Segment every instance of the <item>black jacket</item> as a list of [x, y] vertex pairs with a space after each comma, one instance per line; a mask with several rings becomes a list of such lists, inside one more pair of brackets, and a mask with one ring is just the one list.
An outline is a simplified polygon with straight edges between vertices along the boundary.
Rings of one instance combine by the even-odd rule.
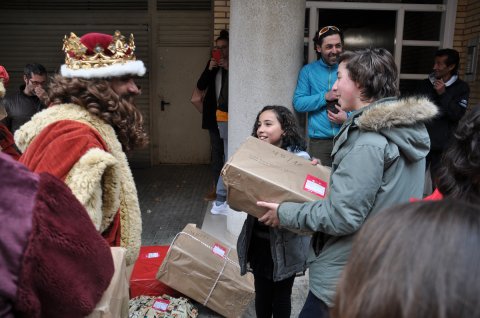
[[33, 115], [45, 108], [45, 106], [40, 100], [37, 96], [28, 96], [24, 94], [25, 85], [22, 85], [17, 93], [13, 95], [5, 97], [2, 102], [4, 105], [8, 116], [2, 120], [2, 121], [12, 133], [13, 133], [25, 123], [30, 120]]
[[[202, 121], [202, 129], [218, 129], [216, 118], [217, 103], [216, 92], [216, 78], [217, 72], [223, 70], [220, 68], [214, 68], [211, 70], [209, 70], [209, 60], [203, 72], [197, 82], [197, 88], [201, 90], [207, 90], [206, 94], [204, 98], [203, 106]], [[228, 112], [228, 95], [225, 107]], [[224, 75], [228, 77], [228, 71], [224, 71]]]
[[446, 87], [445, 93], [438, 95], [433, 86], [431, 77], [422, 81], [418, 91], [419, 94], [426, 96], [438, 107], [439, 113], [432, 121], [425, 123], [431, 140], [431, 149], [439, 151], [443, 150], [447, 145], [459, 121], [465, 113], [467, 108], [469, 96], [469, 88], [468, 84], [458, 78]]

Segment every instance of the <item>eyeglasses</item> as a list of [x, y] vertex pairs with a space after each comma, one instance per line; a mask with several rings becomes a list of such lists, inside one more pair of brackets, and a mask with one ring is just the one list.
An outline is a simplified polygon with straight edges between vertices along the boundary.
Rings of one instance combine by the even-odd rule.
[[46, 81], [38, 82], [40, 81], [34, 81], [30, 79], [29, 78], [30, 83], [35, 86], [42, 86], [46, 84]]
[[340, 32], [340, 29], [335, 26], [326, 26], [321, 29], [320, 30], [318, 34], [319, 37], [323, 35], [325, 33], [330, 30], [333, 30], [337, 32]]

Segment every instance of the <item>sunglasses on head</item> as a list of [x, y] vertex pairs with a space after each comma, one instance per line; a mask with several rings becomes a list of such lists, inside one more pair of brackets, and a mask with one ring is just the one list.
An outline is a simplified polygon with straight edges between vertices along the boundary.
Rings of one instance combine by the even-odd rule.
[[320, 36], [327, 32], [327, 31], [332, 30], [337, 31], [335, 32], [340, 32], [340, 29], [335, 26], [326, 26], [321, 29], [320, 30], [318, 34]]

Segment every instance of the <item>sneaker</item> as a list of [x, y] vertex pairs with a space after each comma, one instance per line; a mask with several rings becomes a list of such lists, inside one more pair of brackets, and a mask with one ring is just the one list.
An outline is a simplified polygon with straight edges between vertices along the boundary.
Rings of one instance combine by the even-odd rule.
[[212, 205], [211, 213], [217, 215], [219, 214], [224, 215], [228, 215], [229, 211], [229, 207], [226, 201], [219, 204], [219, 202], [218, 201], [214, 201]]

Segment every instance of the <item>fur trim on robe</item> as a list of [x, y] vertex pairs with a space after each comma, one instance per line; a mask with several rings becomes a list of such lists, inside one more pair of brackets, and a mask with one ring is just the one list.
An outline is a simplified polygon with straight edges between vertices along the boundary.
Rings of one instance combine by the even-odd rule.
[[[141, 240], [141, 215], [135, 183], [125, 154], [113, 128], [98, 117], [92, 114], [82, 107], [74, 104], [54, 105], [32, 117], [32, 120], [21, 127], [15, 134], [15, 140], [19, 148], [25, 152], [21, 159], [29, 155], [28, 148], [31, 144], [37, 142], [35, 138], [51, 125], [61, 126], [70, 121], [87, 125], [102, 139], [102, 143], [106, 144], [106, 149], [102, 151], [101, 146], [93, 146], [88, 142], [87, 149], [74, 164], [65, 176], [58, 176], [64, 179], [78, 199], [83, 203], [90, 215], [96, 227], [101, 231], [105, 230], [111, 223], [116, 212], [120, 207], [121, 246], [127, 248], [127, 254], [126, 258], [127, 266], [133, 264], [138, 256]], [[52, 149], [59, 155], [68, 150], [65, 145], [60, 149]]]

